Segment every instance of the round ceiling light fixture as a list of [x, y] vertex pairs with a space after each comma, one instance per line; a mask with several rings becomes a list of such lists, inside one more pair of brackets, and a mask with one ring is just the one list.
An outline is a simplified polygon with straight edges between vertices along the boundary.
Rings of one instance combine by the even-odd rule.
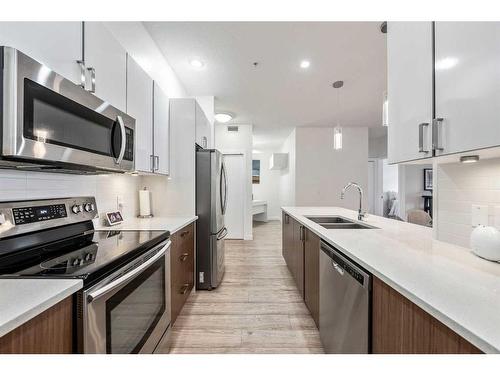
[[193, 68], [198, 69], [203, 69], [205, 67], [205, 63], [202, 61], [198, 59], [192, 59], [190, 62], [190, 64]]
[[220, 112], [215, 114], [215, 120], [220, 123], [226, 123], [230, 121], [234, 118], [234, 115], [230, 113], [224, 112]]
[[302, 69], [306, 69], [310, 67], [310, 61], [306, 60], [302, 60], [300, 64], [300, 66]]

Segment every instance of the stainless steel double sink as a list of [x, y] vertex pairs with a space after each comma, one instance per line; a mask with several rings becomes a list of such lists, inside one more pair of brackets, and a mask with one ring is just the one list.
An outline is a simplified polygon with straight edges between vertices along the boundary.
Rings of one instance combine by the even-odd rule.
[[375, 227], [364, 223], [363, 223], [348, 219], [344, 217], [340, 216], [306, 216], [306, 218], [310, 220], [327, 229], [379, 229]]

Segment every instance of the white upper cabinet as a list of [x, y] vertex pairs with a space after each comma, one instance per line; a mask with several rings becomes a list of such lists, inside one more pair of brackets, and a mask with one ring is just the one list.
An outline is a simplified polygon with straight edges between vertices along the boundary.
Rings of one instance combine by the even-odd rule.
[[76, 83], [80, 83], [80, 69], [76, 61], [82, 58], [82, 22], [0, 22], [0, 45], [9, 46], [15, 48], [52, 69], [66, 78], [71, 80]]
[[170, 174], [169, 173], [170, 162], [169, 158], [170, 154], [169, 123], [169, 100], [167, 96], [158, 85], [154, 82], [154, 114], [153, 118], [154, 130], [154, 144], [153, 149], [155, 157], [154, 165], [155, 173], [166, 175]]
[[124, 111], [126, 106], [126, 51], [105, 26], [100, 22], [84, 22], [84, 58], [87, 69], [89, 69], [87, 89], [91, 89], [92, 74], [95, 76], [95, 94], [115, 107]]
[[137, 171], [146, 172], [153, 172], [153, 81], [141, 67], [137, 64], [133, 58], [127, 55], [127, 113], [136, 119], [135, 129], [135, 167]]
[[387, 37], [388, 71], [388, 159], [390, 163], [402, 162], [432, 157], [433, 81], [433, 63], [432, 22], [389, 22]]
[[437, 146], [443, 150], [436, 150], [436, 155], [440, 155], [459, 152], [500, 145], [500, 112], [499, 108], [500, 98], [500, 22], [435, 22], [435, 68], [436, 118], [439, 119], [437, 129], [438, 133]]
[[196, 139], [196, 143], [200, 146], [204, 148], [208, 148], [210, 144], [210, 124], [206, 116], [201, 107], [195, 99], [195, 117]]

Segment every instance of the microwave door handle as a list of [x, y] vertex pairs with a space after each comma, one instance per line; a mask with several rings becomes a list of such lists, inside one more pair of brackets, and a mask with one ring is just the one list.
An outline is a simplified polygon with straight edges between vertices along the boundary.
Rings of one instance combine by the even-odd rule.
[[101, 288], [93, 292], [88, 294], [87, 300], [89, 303], [101, 297], [114, 289], [118, 288], [132, 279], [150, 266], [165, 254], [171, 243], [170, 239], [161, 250], [156, 254], [145, 262], [140, 265], [136, 268], [108, 284], [105, 285]]
[[119, 114], [117, 117], [117, 122], [119, 123], [121, 135], [121, 145], [120, 152], [117, 159], [116, 158], [115, 164], [119, 165], [122, 161], [124, 156], [126, 144], [126, 135], [124, 123], [122, 118]]

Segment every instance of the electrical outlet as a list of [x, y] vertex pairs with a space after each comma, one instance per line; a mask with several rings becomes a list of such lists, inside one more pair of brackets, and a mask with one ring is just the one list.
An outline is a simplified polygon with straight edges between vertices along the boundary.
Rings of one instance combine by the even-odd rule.
[[488, 226], [488, 206], [486, 205], [472, 205], [471, 210], [471, 223], [472, 227], [476, 227], [479, 225]]

